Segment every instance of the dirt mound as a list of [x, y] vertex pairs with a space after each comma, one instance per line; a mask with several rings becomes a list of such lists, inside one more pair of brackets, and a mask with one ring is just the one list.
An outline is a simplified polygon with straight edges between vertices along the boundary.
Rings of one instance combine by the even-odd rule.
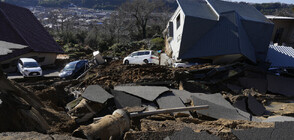
[[144, 82], [149, 81], [147, 82], [162, 81], [175, 81], [175, 75], [171, 69], [167, 67], [163, 66], [153, 65], [123, 65], [121, 61], [115, 61], [108, 64], [110, 65], [104, 66], [99, 66], [88, 73], [84, 79], [85, 86], [86, 85], [90, 85], [97, 84], [102, 85], [105, 87], [112, 87], [119, 84], [136, 83]]
[[154, 65], [150, 64], [146, 65], [123, 65], [122, 61], [111, 61], [110, 64], [98, 66], [98, 67], [89, 71], [87, 75], [83, 78], [84, 86], [96, 84], [102, 85], [103, 87], [112, 88], [112, 87], [120, 84], [137, 83], [141, 84], [148, 83], [170, 83], [170, 87], [178, 88], [179, 81], [187, 79], [192, 76], [184, 72], [190, 70], [195, 70], [211, 68], [218, 67], [217, 65], [212, 65], [206, 64], [194, 66], [190, 68], [171, 68], [166, 66]]

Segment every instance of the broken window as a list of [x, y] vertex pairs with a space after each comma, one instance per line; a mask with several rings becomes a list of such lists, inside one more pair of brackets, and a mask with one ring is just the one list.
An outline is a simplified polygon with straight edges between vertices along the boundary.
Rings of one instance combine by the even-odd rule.
[[181, 23], [180, 20], [180, 14], [179, 14], [176, 20], [177, 22], [177, 29], [178, 29]]

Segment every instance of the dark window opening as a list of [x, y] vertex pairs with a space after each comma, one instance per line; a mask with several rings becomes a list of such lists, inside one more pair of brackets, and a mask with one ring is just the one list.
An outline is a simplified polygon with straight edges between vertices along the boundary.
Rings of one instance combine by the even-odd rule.
[[177, 22], [177, 29], [178, 29], [181, 23], [180, 20], [180, 14], [179, 14], [176, 20]]
[[2, 69], [8, 69], [10, 66], [10, 64], [8, 63], [0, 65], [2, 66]]
[[284, 29], [285, 28], [280, 28], [278, 29], [277, 30], [275, 34], [274, 40], [274, 44], [275, 43], [281, 44], [282, 42], [282, 37]]
[[173, 30], [174, 30], [173, 26], [173, 22], [169, 22], [168, 35], [169, 37], [173, 37]]

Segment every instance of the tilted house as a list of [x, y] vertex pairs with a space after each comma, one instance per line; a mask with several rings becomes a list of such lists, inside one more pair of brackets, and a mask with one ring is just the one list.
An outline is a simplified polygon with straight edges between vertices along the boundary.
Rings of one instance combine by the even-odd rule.
[[0, 3], [0, 52], [1, 50], [0, 57], [0, 63], [3, 70], [7, 72], [16, 70], [17, 59], [23, 57], [28, 57], [35, 58], [42, 65], [47, 65], [54, 64], [56, 57], [58, 53], [63, 53], [63, 50], [61, 48], [54, 40], [33, 14], [28, 9], [24, 8], [1, 2]]
[[168, 24], [166, 36], [166, 52], [175, 60], [185, 60], [197, 58], [213, 60], [216, 63], [220, 63], [238, 60], [241, 58], [246, 58], [255, 63], [258, 61], [264, 62], [265, 61], [274, 25], [274, 24], [252, 6], [244, 3], [236, 3], [217, 0], [177, 0], [178, 7]]

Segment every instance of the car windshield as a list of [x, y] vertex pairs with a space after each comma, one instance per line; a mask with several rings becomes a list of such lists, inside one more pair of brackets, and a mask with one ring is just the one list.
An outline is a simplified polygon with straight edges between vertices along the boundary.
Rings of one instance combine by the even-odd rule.
[[75, 69], [76, 63], [70, 63], [66, 65], [64, 69], [66, 71], [73, 71]]
[[39, 67], [38, 63], [34, 62], [25, 62], [24, 65], [25, 68], [30, 68]]

